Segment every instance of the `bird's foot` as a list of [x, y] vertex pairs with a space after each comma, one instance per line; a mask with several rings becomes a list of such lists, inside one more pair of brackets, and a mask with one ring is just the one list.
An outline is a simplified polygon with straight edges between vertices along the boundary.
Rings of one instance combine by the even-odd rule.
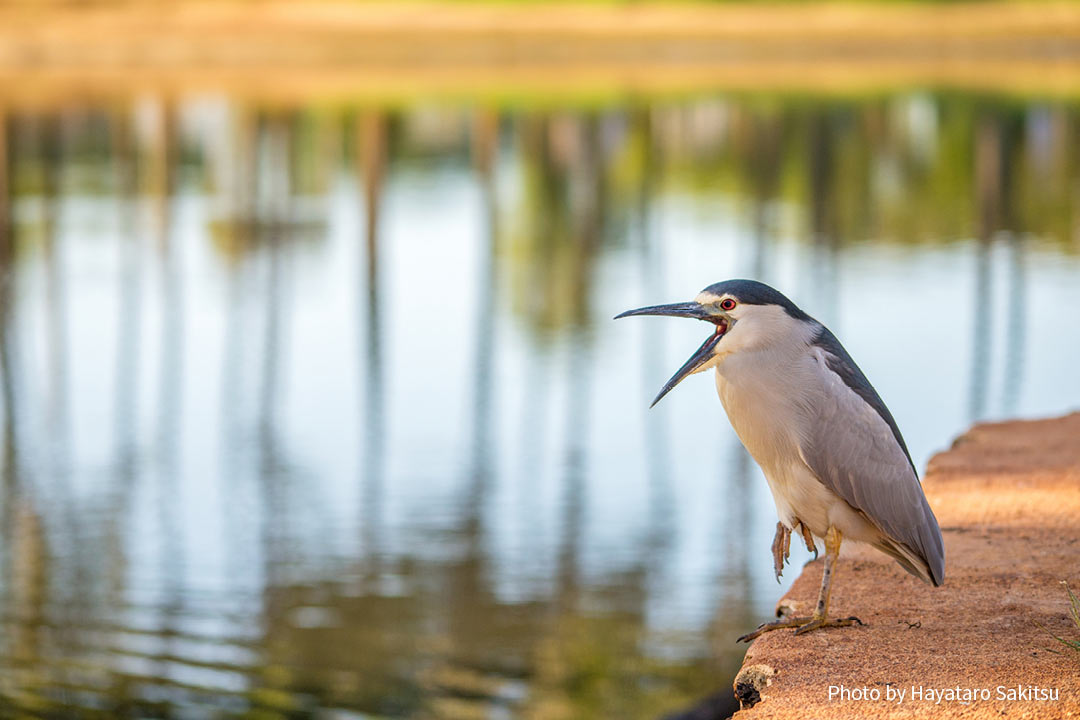
[[791, 531], [783, 523], [778, 522], [771, 549], [773, 555], [775, 576], [779, 583], [782, 573], [783, 567], [789, 555]]
[[811, 533], [806, 525], [800, 521], [799, 525], [803, 539], [808, 551], [813, 552], [815, 561], [818, 557], [818, 549]]
[[794, 635], [799, 635], [807, 633], [819, 628], [836, 627], [844, 627], [864, 624], [860, 619], [854, 616], [850, 616], [846, 618], [835, 618], [831, 619], [823, 618], [812, 618], [811, 621], [796, 628]]
[[[783, 568], [789, 558], [790, 544], [792, 531], [782, 523], [778, 522], [771, 549], [773, 555], [775, 576], [779, 583]], [[815, 561], [818, 557], [818, 551], [812, 535], [807, 526], [796, 518], [795, 526], [800, 532], [808, 551], [813, 552]]]
[[750, 642], [765, 633], [774, 630], [786, 628], [797, 628], [803, 624], [807, 624], [813, 621], [812, 617], [803, 616], [799, 617], [793, 616], [789, 616], [778, 620], [764, 623], [760, 625], [753, 631], [738, 638], [736, 642]]
[[749, 642], [769, 631], [786, 628], [795, 628], [794, 636], [804, 634], [820, 628], [852, 626], [856, 624], [863, 625], [862, 621], [855, 617], [829, 619], [822, 616], [805, 616], [797, 617], [793, 616], [762, 624], [755, 630], [738, 638], [737, 642]]

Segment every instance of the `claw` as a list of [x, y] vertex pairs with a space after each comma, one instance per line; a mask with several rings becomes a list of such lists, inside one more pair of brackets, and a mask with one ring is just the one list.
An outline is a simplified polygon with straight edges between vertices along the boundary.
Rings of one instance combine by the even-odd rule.
[[795, 628], [794, 635], [801, 635], [812, 631], [816, 629], [834, 627], [845, 627], [855, 625], [865, 625], [862, 621], [854, 616], [841, 619], [828, 619], [824, 617], [810, 616], [812, 617], [803, 616], [799, 617], [791, 617], [761, 624], [753, 631], [738, 638], [736, 642], [750, 642], [765, 633], [774, 630], [788, 628]]
[[739, 637], [736, 642], [749, 642], [763, 634], [772, 630], [795, 627], [796, 628], [813, 620], [813, 618], [804, 616], [802, 617], [789, 617], [774, 621], [761, 624], [753, 631]]
[[818, 559], [819, 552], [815, 542], [811, 533], [806, 525], [800, 521], [799, 524], [802, 536], [808, 551], [814, 552], [814, 560]]
[[853, 615], [847, 618], [830, 620], [823, 618], [813, 618], [810, 622], [800, 626], [795, 630], [794, 635], [804, 634], [816, 629], [827, 627], [844, 627], [857, 624], [863, 625], [862, 621]]
[[774, 562], [774, 570], [777, 581], [779, 584], [782, 573], [783, 567], [789, 555], [790, 539], [791, 531], [782, 523], [778, 522], [776, 531], [771, 548]]

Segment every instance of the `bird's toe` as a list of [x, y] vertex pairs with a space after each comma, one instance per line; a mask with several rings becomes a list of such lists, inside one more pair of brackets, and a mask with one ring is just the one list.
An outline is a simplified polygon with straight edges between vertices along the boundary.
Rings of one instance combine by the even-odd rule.
[[814, 617], [808, 622], [797, 627], [794, 632], [795, 636], [805, 634], [817, 629], [832, 627], [845, 627], [855, 625], [865, 625], [860, 619], [854, 616], [850, 616], [846, 618], [841, 618], [829, 619], [821, 617]]

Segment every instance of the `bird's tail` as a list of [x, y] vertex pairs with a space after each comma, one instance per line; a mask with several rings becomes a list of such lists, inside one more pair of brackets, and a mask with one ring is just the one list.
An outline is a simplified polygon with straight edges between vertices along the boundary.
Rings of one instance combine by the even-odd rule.
[[929, 584], [937, 586], [941, 584], [934, 576], [926, 560], [919, 554], [886, 536], [882, 535], [879, 541], [875, 543], [874, 547], [895, 559], [905, 571]]

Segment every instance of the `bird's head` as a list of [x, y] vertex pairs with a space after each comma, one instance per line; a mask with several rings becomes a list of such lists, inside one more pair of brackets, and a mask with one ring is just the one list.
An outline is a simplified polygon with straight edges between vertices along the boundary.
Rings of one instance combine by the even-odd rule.
[[701, 291], [693, 301], [644, 307], [620, 313], [616, 318], [639, 315], [654, 315], [693, 318], [711, 323], [715, 327], [710, 336], [663, 387], [652, 403], [653, 406], [686, 377], [715, 367], [723, 358], [737, 352], [764, 347], [794, 335], [803, 336], [817, 323], [780, 292], [765, 284], [756, 281], [737, 279], [713, 284]]

